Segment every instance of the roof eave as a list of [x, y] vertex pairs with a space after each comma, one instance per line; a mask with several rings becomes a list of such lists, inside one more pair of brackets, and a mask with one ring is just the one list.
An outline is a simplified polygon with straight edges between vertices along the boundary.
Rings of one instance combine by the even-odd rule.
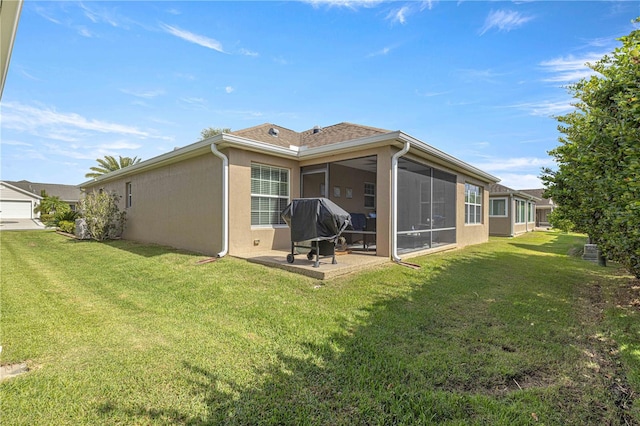
[[409, 142], [411, 146], [419, 150], [440, 161], [440, 164], [450, 167], [453, 165], [459, 170], [486, 183], [496, 183], [500, 181], [499, 177], [494, 176], [450, 155], [407, 134], [400, 132], [399, 139], [400, 142]]
[[216, 144], [220, 150], [229, 147], [237, 147], [256, 152], [261, 152], [282, 157], [295, 159], [298, 155], [296, 150], [254, 141], [250, 139], [224, 133], [222, 133], [164, 154], [122, 169], [111, 172], [77, 185], [80, 189], [98, 184], [105, 183], [134, 174], [150, 170], [200, 155], [209, 152], [211, 144]]

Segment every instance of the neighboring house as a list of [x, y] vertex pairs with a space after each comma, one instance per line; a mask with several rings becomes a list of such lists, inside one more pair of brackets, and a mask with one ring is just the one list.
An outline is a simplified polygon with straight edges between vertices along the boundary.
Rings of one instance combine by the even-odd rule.
[[541, 227], [551, 227], [551, 223], [549, 221], [549, 215], [554, 209], [556, 207], [552, 199], [542, 197], [545, 189], [542, 188], [538, 189], [527, 189], [520, 191], [541, 199], [536, 204], [536, 226]]
[[273, 249], [291, 249], [290, 232], [279, 214], [293, 198], [326, 196], [348, 212], [363, 215], [376, 225], [367, 227], [370, 247], [379, 256], [400, 260], [401, 255], [480, 243], [488, 240], [488, 186], [499, 179], [400, 131], [391, 131], [348, 123], [297, 132], [270, 123], [209, 138], [78, 185], [87, 192], [95, 190], [114, 191], [122, 197], [121, 207], [127, 211], [127, 225], [123, 238], [162, 244], [211, 255], [245, 255]]
[[490, 235], [501, 236], [515, 236], [527, 232], [534, 231], [536, 225], [535, 220], [536, 203], [540, 201], [539, 198], [527, 193], [509, 188], [499, 184], [491, 184], [489, 187], [489, 231]]
[[76, 186], [70, 185], [39, 183], [35, 183], [24, 180], [19, 181], [0, 181], [0, 216], [3, 219], [28, 219], [40, 217], [32, 211], [39, 204], [42, 197], [43, 191], [50, 196], [57, 196], [63, 201], [69, 204], [71, 210], [76, 210], [78, 201], [81, 197], [81, 192]]

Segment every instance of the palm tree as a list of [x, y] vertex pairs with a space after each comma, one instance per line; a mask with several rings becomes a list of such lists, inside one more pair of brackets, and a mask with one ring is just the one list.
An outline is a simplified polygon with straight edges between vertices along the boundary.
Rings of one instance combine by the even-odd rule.
[[116, 160], [114, 156], [106, 155], [105, 154], [104, 159], [99, 159], [95, 160], [99, 163], [99, 166], [90, 167], [91, 172], [85, 175], [86, 178], [96, 178], [104, 174], [117, 170], [139, 163], [142, 160], [134, 156], [133, 158], [119, 156], [119, 160]]

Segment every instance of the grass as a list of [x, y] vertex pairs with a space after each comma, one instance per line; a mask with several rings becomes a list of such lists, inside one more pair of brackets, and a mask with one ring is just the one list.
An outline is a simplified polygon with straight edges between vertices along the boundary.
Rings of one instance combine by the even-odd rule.
[[616, 267], [600, 268], [571, 255], [585, 242], [581, 236], [552, 233], [533, 233], [514, 239], [492, 239], [489, 243], [415, 259], [420, 271], [393, 265], [326, 282], [318, 281], [227, 257], [214, 263], [196, 264], [203, 257], [162, 247], [123, 241], [103, 243], [77, 242], [50, 232], [1, 232], [1, 327], [2, 364], [28, 362], [29, 373], [0, 382], [2, 423], [16, 425], [55, 424], [330, 424], [640, 424], [640, 311], [633, 301], [640, 296], [639, 284]]

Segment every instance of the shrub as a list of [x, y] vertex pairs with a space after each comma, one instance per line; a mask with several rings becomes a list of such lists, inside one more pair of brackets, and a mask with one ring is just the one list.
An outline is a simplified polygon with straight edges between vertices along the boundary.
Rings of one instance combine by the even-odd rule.
[[112, 239], [120, 237], [124, 229], [126, 218], [126, 212], [119, 212], [118, 203], [121, 197], [114, 193], [109, 193], [105, 191], [99, 192], [94, 191], [80, 201], [80, 212], [86, 221], [88, 231], [91, 238], [98, 241], [102, 241], [108, 239]]
[[53, 215], [46, 213], [41, 213], [40, 216], [40, 221], [46, 226], [55, 226], [56, 222], [55, 221], [54, 215]]
[[66, 233], [73, 234], [74, 234], [75, 230], [75, 221], [60, 220], [59, 222], [58, 220], [58, 230], [59, 230]]
[[62, 221], [73, 222], [79, 217], [79, 213], [75, 211], [69, 210], [66, 211], [55, 213], [55, 218], [58, 222], [58, 223]]

